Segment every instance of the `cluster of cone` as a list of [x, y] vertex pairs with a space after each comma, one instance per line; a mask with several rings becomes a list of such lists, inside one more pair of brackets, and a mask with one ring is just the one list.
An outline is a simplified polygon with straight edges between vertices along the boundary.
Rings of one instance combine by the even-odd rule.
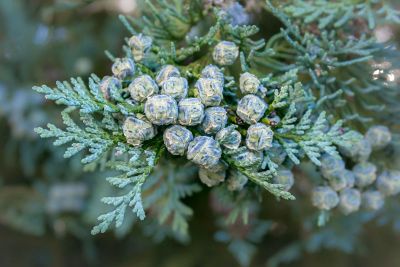
[[[216, 65], [210, 64], [202, 70], [198, 79], [192, 83], [182, 76], [179, 69], [172, 65], [164, 65], [152, 76], [148, 74], [135, 73], [136, 63], [145, 60], [152, 43], [151, 38], [141, 35], [134, 35], [129, 41], [133, 59], [128, 57], [116, 59], [112, 67], [113, 76], [105, 76], [100, 84], [100, 89], [107, 100], [112, 101], [113, 94], [124, 92], [129, 94], [129, 99], [133, 104], [144, 104], [144, 112], [126, 117], [123, 122], [122, 129], [127, 142], [134, 146], [140, 146], [145, 142], [153, 139], [158, 133], [162, 131], [165, 146], [169, 153], [176, 156], [185, 156], [200, 167], [200, 179], [210, 187], [225, 180], [227, 166], [221, 161], [222, 149], [236, 150], [243, 144], [247, 152], [257, 158], [257, 162], [262, 161], [263, 155], [262, 151], [272, 146], [273, 132], [269, 125], [260, 122], [268, 107], [263, 98], [266, 90], [256, 76], [247, 72], [241, 74], [239, 84], [241, 98], [236, 109], [236, 115], [245, 123], [249, 125], [244, 141], [236, 125], [228, 120], [227, 106], [224, 100], [224, 93], [225, 79], [222, 67], [234, 64], [239, 54], [239, 49], [233, 42], [221, 41], [213, 48], [212, 55]], [[232, 183], [242, 185], [245, 179], [241, 176], [238, 181]]]
[[330, 210], [336, 207], [346, 215], [357, 211], [362, 207], [368, 210], [375, 211], [381, 209], [384, 204], [385, 197], [393, 196], [400, 193], [400, 172], [392, 170], [385, 170], [378, 174], [378, 168], [373, 163], [368, 162], [371, 152], [385, 148], [391, 141], [391, 134], [387, 127], [383, 126], [373, 126], [367, 132], [362, 140], [350, 150], [343, 148], [341, 152], [353, 160], [355, 163], [351, 170], [345, 168], [345, 162], [339, 158], [328, 155], [324, 155], [321, 161], [321, 174], [326, 179], [325, 185], [314, 188], [312, 195], [312, 199], [313, 205], [322, 210]]

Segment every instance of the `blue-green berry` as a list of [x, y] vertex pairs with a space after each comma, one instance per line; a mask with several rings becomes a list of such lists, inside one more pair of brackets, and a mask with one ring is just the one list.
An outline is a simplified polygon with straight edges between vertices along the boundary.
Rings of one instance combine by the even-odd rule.
[[378, 176], [376, 184], [378, 189], [383, 195], [388, 196], [392, 196], [396, 195], [400, 193], [400, 172], [398, 171], [384, 171], [383, 173]]
[[320, 168], [322, 176], [326, 178], [326, 179], [330, 179], [332, 177], [336, 177], [340, 175], [341, 173], [345, 168], [345, 164], [343, 160], [339, 157], [333, 156], [329, 154], [324, 154], [321, 158], [320, 160], [321, 164]]
[[245, 175], [238, 171], [231, 170], [229, 173], [229, 175], [227, 181], [227, 187], [229, 191], [241, 191], [248, 181], [248, 179]]
[[186, 97], [188, 93], [188, 82], [185, 78], [181, 77], [170, 77], [162, 84], [161, 94], [169, 95], [171, 96], [175, 99], [179, 101], [180, 100], [186, 98]]
[[340, 147], [340, 150], [342, 154], [348, 157], [350, 157], [353, 161], [360, 162], [367, 161], [369, 158], [372, 151], [372, 147], [368, 139], [364, 138], [363, 138], [350, 147]]
[[339, 197], [337, 193], [331, 188], [327, 186], [321, 186], [313, 189], [312, 194], [312, 204], [316, 207], [321, 210], [330, 210], [336, 207], [339, 203]]
[[224, 128], [227, 123], [228, 117], [227, 118], [227, 113], [225, 109], [221, 107], [210, 107], [205, 110], [205, 114], [204, 119], [201, 125], [202, 130], [207, 134], [214, 134]]
[[180, 101], [179, 100], [178, 107], [179, 111], [178, 118], [179, 122], [181, 125], [190, 126], [198, 125], [203, 121], [204, 115], [204, 106], [198, 98], [187, 98]]
[[391, 142], [392, 138], [391, 132], [390, 131], [388, 127], [380, 125], [376, 126], [374, 126], [369, 129], [366, 134], [365, 137], [371, 144], [373, 149], [381, 149], [385, 147]]
[[135, 146], [142, 144], [144, 141], [152, 139], [156, 134], [156, 130], [153, 125], [149, 122], [145, 120], [140, 119], [133, 117], [127, 117], [124, 122], [122, 126], [123, 133], [128, 143]]
[[128, 77], [130, 77], [134, 75], [135, 71], [135, 64], [133, 60], [129, 58], [116, 58], [112, 66], [112, 71], [113, 75], [122, 80]]
[[247, 13], [245, 8], [238, 2], [234, 2], [230, 3], [228, 7], [227, 6], [226, 11], [229, 16], [230, 21], [232, 25], [236, 26], [237, 25], [249, 25], [250, 21], [250, 17], [249, 13]]
[[275, 184], [279, 184], [284, 185], [284, 186], [283, 190], [288, 191], [293, 187], [294, 183], [294, 177], [293, 173], [289, 170], [285, 169], [280, 169], [282, 170], [278, 170], [277, 174], [274, 176], [273, 181]]
[[361, 195], [360, 191], [356, 189], [346, 188], [340, 192], [340, 199], [339, 208], [343, 214], [347, 215], [354, 212], [358, 211], [360, 207], [361, 203]]
[[375, 165], [371, 163], [367, 162], [363, 162], [358, 164], [353, 167], [353, 172], [355, 176], [356, 185], [359, 187], [365, 187], [370, 185], [374, 183], [376, 179], [377, 175], [377, 173], [376, 175], [377, 169]]
[[216, 134], [215, 139], [223, 146], [229, 149], [236, 149], [240, 146], [241, 140], [241, 134], [236, 130], [234, 130], [238, 127], [235, 125], [231, 125], [221, 130]]
[[156, 76], [156, 81], [159, 86], [162, 86], [163, 84], [168, 78], [173, 77], [180, 77], [180, 73], [179, 69], [172, 65], [164, 65], [159, 71]]
[[206, 106], [219, 106], [223, 98], [223, 86], [217, 79], [203, 78], [199, 78], [195, 85], [198, 95], [202, 103]]
[[239, 54], [239, 50], [238, 46], [234, 43], [229, 41], [221, 41], [214, 47], [213, 54], [213, 58], [216, 63], [222, 66], [226, 66], [234, 64]]
[[120, 80], [115, 77], [105, 76], [102, 80], [99, 85], [99, 88], [105, 100], [111, 100], [112, 98], [113, 93], [115, 93], [122, 88], [122, 86]]
[[178, 107], [176, 101], [171, 96], [165, 95], [155, 95], [148, 98], [145, 104], [144, 111], [146, 116], [150, 121], [152, 123], [156, 125], [166, 125], [173, 124], [177, 121], [178, 115]]
[[250, 94], [245, 96], [240, 100], [238, 104], [236, 113], [242, 120], [248, 124], [254, 124], [258, 122], [263, 116], [268, 106], [264, 100], [263, 100], [259, 97], [255, 95]]
[[257, 123], [255, 124], [250, 126], [247, 131], [246, 144], [247, 147], [252, 150], [259, 151], [272, 147], [273, 136], [274, 134], [270, 127], [262, 123]]
[[222, 154], [222, 151], [218, 143], [212, 137], [204, 136], [197, 136], [193, 141], [189, 143], [187, 154], [187, 159], [190, 160], [204, 168], [211, 168], [218, 164]]
[[382, 208], [384, 204], [385, 200], [383, 194], [380, 192], [376, 190], [368, 190], [370, 191], [363, 192], [362, 195], [362, 207], [370, 211], [376, 211]]
[[349, 170], [345, 169], [346, 170], [343, 170], [341, 175], [345, 178], [346, 182], [346, 188], [350, 188], [354, 187], [355, 183], [355, 176], [353, 172]]
[[132, 99], [138, 102], [142, 102], [146, 100], [149, 97], [159, 92], [159, 88], [158, 87], [154, 80], [148, 75], [141, 75], [134, 79], [130, 84], [128, 88], [128, 90], [130, 93]]
[[214, 166], [210, 169], [208, 169], [200, 167], [199, 170], [199, 177], [201, 181], [209, 187], [215, 186], [220, 183], [224, 181], [226, 177], [226, 165], [220, 162], [218, 164]]
[[193, 135], [190, 130], [182, 126], [176, 125], [175, 125], [168, 128], [164, 131], [163, 138], [165, 146], [170, 153], [174, 155], [178, 155], [183, 156], [185, 153], [187, 149], [189, 144], [193, 139]]
[[201, 72], [201, 77], [204, 78], [214, 79], [218, 80], [221, 84], [222, 86], [224, 83], [224, 76], [223, 72], [216, 66], [211, 64], [209, 65], [207, 65]]
[[340, 191], [344, 189], [348, 186], [348, 182], [343, 174], [344, 174], [344, 169], [342, 172], [337, 175], [333, 176], [332, 176], [328, 179], [329, 185], [330, 187], [336, 191]]
[[233, 158], [238, 166], [241, 167], [247, 168], [251, 167], [258, 168], [263, 161], [264, 157], [262, 152], [253, 151], [246, 148], [241, 151], [233, 156]]
[[353, 157], [354, 160], [362, 162], [363, 161], [367, 161], [369, 158], [372, 151], [372, 147], [371, 144], [368, 139], [364, 138], [363, 139], [356, 143], [352, 149], [353, 150], [354, 150], [356, 154], [355, 157]]
[[152, 44], [152, 38], [148, 36], [142, 35], [144, 34], [138, 34], [140, 35], [135, 35], [133, 36], [129, 39], [128, 43], [131, 49], [133, 57], [136, 62], [138, 62], [142, 61]]
[[257, 93], [260, 86], [260, 80], [253, 74], [247, 72], [241, 74], [239, 82], [240, 86], [240, 89], [243, 94], [255, 94]]
[[268, 149], [268, 155], [271, 160], [275, 163], [279, 165], [283, 164], [287, 156], [287, 154], [284, 148], [277, 142], [273, 142], [272, 145], [272, 147]]

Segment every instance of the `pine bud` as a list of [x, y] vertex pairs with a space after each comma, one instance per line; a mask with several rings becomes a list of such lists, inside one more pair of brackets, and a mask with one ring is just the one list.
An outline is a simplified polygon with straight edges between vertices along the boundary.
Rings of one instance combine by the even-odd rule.
[[141, 34], [137, 35], [135, 35], [130, 38], [128, 43], [131, 48], [132, 54], [136, 62], [140, 62], [144, 57], [150, 48], [152, 44], [152, 38], [148, 36], [145, 36]]
[[163, 84], [168, 78], [173, 77], [180, 77], [180, 74], [179, 69], [172, 65], [164, 65], [157, 74], [156, 79], [157, 84], [160, 86], [164, 85]]
[[197, 125], [201, 123], [204, 117], [204, 106], [198, 98], [187, 98], [181, 100], [178, 105], [179, 109], [179, 113], [178, 117], [180, 125], [192, 126]]
[[231, 125], [221, 130], [216, 134], [215, 138], [220, 144], [229, 149], [236, 149], [240, 146], [241, 140], [241, 134], [236, 130], [234, 129], [238, 126]]
[[200, 167], [199, 170], [199, 177], [201, 181], [205, 184], [210, 187], [214, 186], [224, 181], [226, 176], [226, 165], [220, 162], [218, 164], [210, 169], [208, 169]]
[[128, 90], [130, 93], [132, 99], [138, 102], [142, 102], [146, 100], [149, 97], [153, 95], [158, 93], [159, 91], [158, 87], [154, 80], [148, 75], [141, 75], [133, 80], [131, 84], [129, 85]]
[[361, 203], [361, 195], [360, 190], [347, 188], [340, 192], [340, 199], [339, 208], [342, 212], [343, 214], [347, 215], [354, 212], [358, 211], [360, 207]]
[[186, 97], [188, 93], [188, 82], [185, 78], [181, 77], [169, 77], [163, 84], [162, 86], [161, 93], [167, 95], [169, 95], [178, 101]]
[[171, 96], [163, 95], [155, 95], [148, 98], [145, 104], [144, 111], [146, 116], [153, 124], [160, 125], [164, 125], [173, 124], [176, 122], [178, 115], [178, 107], [176, 102]]
[[123, 133], [126, 138], [127, 142], [128, 143], [135, 146], [142, 144], [143, 141], [149, 140], [153, 138], [156, 134], [156, 130], [152, 124], [144, 120], [139, 119], [134, 117], [127, 117], [124, 122], [122, 127]]
[[254, 124], [258, 122], [263, 116], [265, 112], [268, 107], [264, 100], [255, 95], [250, 94], [245, 96], [239, 101], [236, 112], [239, 117], [244, 121], [249, 124]]
[[260, 85], [260, 82], [258, 78], [253, 74], [247, 72], [240, 75], [240, 89], [243, 94], [256, 94]]
[[385, 147], [391, 142], [392, 138], [392, 136], [390, 131], [387, 126], [377, 125], [379, 126], [374, 126], [369, 129], [366, 134], [365, 137], [371, 144], [373, 149], [381, 149]]
[[294, 184], [294, 176], [292, 172], [290, 170], [282, 169], [277, 172], [277, 175], [274, 176], [273, 181], [276, 184], [280, 184], [285, 186], [283, 190], [288, 191], [291, 189]]
[[189, 143], [193, 140], [193, 136], [191, 132], [191, 131], [184, 127], [177, 125], [175, 125], [168, 128], [164, 131], [163, 137], [164, 143], [167, 149], [171, 154], [183, 156], [185, 153], [188, 147]]
[[189, 143], [187, 155], [187, 159], [192, 161], [197, 164], [205, 168], [211, 168], [218, 164], [222, 154], [222, 151], [218, 143], [212, 137], [202, 136], [198, 136], [193, 141]]
[[225, 109], [221, 107], [210, 107], [205, 110], [205, 114], [204, 119], [201, 125], [202, 130], [207, 134], [214, 134], [224, 128], [227, 123], [228, 117], [227, 118], [227, 113]]
[[385, 171], [380, 175], [378, 176], [377, 181], [377, 185], [378, 189], [383, 195], [388, 196], [392, 196], [396, 195], [400, 193], [400, 172], [398, 171]]
[[101, 91], [104, 98], [105, 99], [109, 101], [112, 100], [112, 96], [113, 92], [115, 92], [121, 89], [122, 87], [120, 80], [114, 77], [109, 76], [105, 76], [102, 80], [99, 85], [100, 91]]
[[353, 168], [353, 172], [355, 176], [356, 181], [356, 185], [359, 187], [365, 187], [372, 184], [376, 179], [377, 174], [376, 173], [377, 169], [375, 165], [371, 163], [366, 162], [364, 163], [360, 163], [354, 166]]
[[224, 76], [223, 72], [216, 66], [211, 64], [209, 65], [208, 65], [202, 70], [201, 74], [201, 78], [215, 79], [219, 81], [222, 84], [220, 85], [224, 85]]
[[134, 75], [135, 69], [135, 64], [132, 59], [128, 58], [116, 58], [115, 61], [112, 66], [112, 73], [118, 78], [122, 80], [128, 77], [130, 77]]
[[274, 133], [273, 132], [270, 127], [265, 125], [265, 124], [260, 123], [256, 123], [256, 124], [250, 126], [247, 131], [246, 144], [249, 149], [257, 151], [261, 151], [267, 148], [273, 147], [272, 146], [272, 142]]
[[196, 82], [195, 86], [202, 103], [206, 106], [219, 106], [223, 98], [223, 86], [218, 80], [214, 79], [205, 78], [201, 78]]
[[235, 43], [228, 41], [221, 41], [214, 47], [213, 54], [213, 58], [216, 63], [223, 66], [232, 65], [236, 60], [239, 54], [239, 49], [236, 45]]
[[263, 160], [263, 153], [246, 149], [235, 155], [234, 154], [233, 158], [238, 166], [241, 167], [246, 168], [253, 167], [258, 168], [262, 162]]
[[363, 193], [362, 194], [362, 206], [366, 209], [372, 211], [376, 211], [380, 209], [381, 209], [385, 202], [384, 197], [379, 191], [374, 190], [370, 190]]
[[229, 172], [229, 176], [227, 180], [227, 187], [229, 191], [241, 191], [248, 181], [248, 179], [245, 175], [238, 171], [234, 171], [232, 170]]
[[313, 205], [319, 209], [324, 210], [330, 210], [336, 207], [339, 203], [339, 198], [337, 193], [331, 188], [327, 186], [321, 186], [313, 189], [312, 196], [312, 201]]
[[345, 164], [343, 160], [341, 158], [333, 156], [329, 154], [324, 154], [321, 158], [321, 164], [320, 168], [322, 176], [328, 179], [339, 176], [341, 173], [345, 168]]

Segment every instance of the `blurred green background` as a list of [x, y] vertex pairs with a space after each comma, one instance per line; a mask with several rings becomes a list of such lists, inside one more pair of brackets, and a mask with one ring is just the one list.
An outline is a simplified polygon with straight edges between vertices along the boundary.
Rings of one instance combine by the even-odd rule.
[[[90, 236], [90, 229], [103, 206], [97, 200], [110, 190], [102, 180], [107, 175], [102, 172], [83, 172], [79, 160], [66, 160], [62, 157], [63, 149], [53, 147], [48, 141], [38, 139], [32, 128], [51, 122], [59, 123], [59, 108], [48, 102], [30, 89], [34, 85], [47, 84], [52, 85], [58, 80], [64, 80], [74, 76], [86, 77], [93, 72], [100, 76], [108, 74], [110, 63], [103, 52], [106, 48], [117, 56], [125, 38], [128, 34], [117, 18], [118, 14], [137, 14], [137, 5], [134, 0], [0, 0], [0, 227], [0, 267], [39, 266], [136, 266], [188, 267], [203, 266], [237, 266], [236, 262], [226, 249], [225, 245], [214, 241], [215, 224], [208, 203], [208, 190], [188, 200], [196, 212], [190, 224], [191, 242], [184, 245], [169, 239], [161, 243], [155, 243], [137, 227], [130, 229], [131, 224], [115, 234], [109, 233], [94, 237]], [[370, 223], [362, 230], [361, 246], [356, 248], [356, 253], [348, 254], [334, 250], [324, 250], [311, 254], [306, 253], [302, 259], [286, 266], [338, 266], [391, 267], [400, 266], [400, 236], [388, 227], [380, 227], [375, 223]], [[267, 259], [282, 247], [306, 235], [301, 229], [297, 214], [289, 214], [288, 204], [283, 204], [278, 208], [270, 205], [263, 213], [264, 217], [273, 217], [278, 220], [285, 220], [287, 227], [279, 227], [264, 238], [252, 266], [266, 266]]]

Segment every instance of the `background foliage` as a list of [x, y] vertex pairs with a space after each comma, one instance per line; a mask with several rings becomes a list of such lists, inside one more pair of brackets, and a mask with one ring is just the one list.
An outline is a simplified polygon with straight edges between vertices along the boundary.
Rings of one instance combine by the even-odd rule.
[[[135, 219], [128, 214], [127, 223], [117, 231], [93, 238], [89, 232], [98, 215], [107, 211], [106, 207], [97, 200], [104, 196], [112, 194], [114, 189], [102, 180], [108, 173], [89, 171], [96, 166], [88, 166], [84, 172], [81, 168], [80, 158], [63, 159], [63, 150], [53, 146], [33, 133], [33, 128], [51, 122], [59, 125], [59, 108], [48, 102], [30, 89], [34, 84], [54, 84], [56, 80], [65, 80], [71, 77], [81, 76], [85, 79], [93, 72], [99, 75], [106, 75], [110, 64], [103, 52], [105, 48], [114, 53], [119, 53], [127, 32], [117, 19], [118, 13], [136, 13], [131, 1], [39, 1], [8, 0], [0, 2], [0, 130], [3, 137], [0, 143], [0, 219], [2, 236], [0, 266], [67, 266], [71, 265], [124, 266], [236, 266], [236, 262], [226, 250], [224, 242], [234, 251], [247, 250], [251, 255], [252, 245], [237, 242], [214, 222], [215, 217], [206, 203], [212, 202], [206, 190], [182, 203], [196, 211], [191, 220], [190, 231], [191, 241], [183, 231], [177, 235], [156, 226], [156, 221], [163, 220], [163, 216], [148, 219], [143, 226], [135, 225]], [[396, 253], [398, 242], [389, 227], [379, 227], [390, 224], [396, 230], [400, 230], [400, 221], [396, 216], [400, 203], [393, 201], [373, 222], [370, 213], [340, 218], [330, 227], [314, 230], [312, 225], [316, 217], [299, 222], [298, 215], [307, 213], [311, 207], [306, 204], [299, 206], [293, 203], [280, 202], [278, 206], [272, 196], [264, 200], [260, 216], [272, 221], [260, 221], [258, 251], [252, 266], [273, 266], [277, 263], [295, 260], [292, 266], [320, 266], [321, 262], [326, 266], [375, 266], [379, 263], [385, 266], [398, 266], [400, 259]], [[339, 2], [331, 8], [331, 13], [325, 15], [326, 9], [317, 6], [314, 10], [303, 12], [301, 8], [286, 10], [290, 14], [304, 18], [308, 24], [317, 20], [320, 31], [331, 25], [341, 26], [348, 13]], [[261, 34], [268, 36], [279, 32], [282, 23], [270, 15], [271, 21], [266, 22], [262, 20], [268, 11], [253, 7], [254, 19], [263, 25]], [[364, 116], [371, 116], [390, 123], [396, 128], [396, 122], [390, 122], [391, 114], [376, 110], [372, 111], [367, 106]], [[297, 57], [310, 47], [292, 47], [286, 56], [283, 51], [278, 57]], [[363, 57], [373, 52], [367, 40], [360, 48], [348, 47]], [[360, 17], [368, 19], [368, 27], [373, 28], [380, 19], [355, 10]], [[173, 236], [184, 244], [190, 242], [189, 247], [170, 239], [157, 245], [151, 240], [162, 241], [164, 236]], [[166, 177], [165, 185], [182, 182], [179, 175]], [[307, 204], [308, 196], [300, 187], [296, 195], [300, 201]], [[152, 187], [164, 178], [154, 177], [146, 189], [152, 195]], [[328, 80], [326, 84], [317, 84], [328, 96], [332, 84]], [[306, 167], [297, 175], [312, 176], [313, 170]], [[155, 193], [154, 201], [177, 201], [172, 194], [165, 200], [158, 199]], [[358, 89], [357, 84], [351, 88], [342, 87], [348, 93]], [[336, 116], [350, 115], [352, 111], [344, 110]], [[289, 66], [274, 64], [266, 65], [284, 69]], [[286, 32], [290, 38], [296, 38], [296, 32]], [[174, 212], [181, 216], [188, 216], [184, 210]], [[198, 190], [194, 183], [187, 192]], [[346, 61], [342, 59], [340, 66], [346, 69]], [[388, 26], [397, 37], [395, 26]], [[313, 72], [306, 70], [305, 75], [312, 77]], [[314, 41], [312, 35], [305, 46]], [[184, 176], [192, 171], [184, 169]], [[206, 255], [218, 255], [218, 257], [203, 257]], [[368, 223], [365, 228], [360, 228], [363, 223]], [[334, 52], [340, 60], [340, 52]], [[187, 228], [180, 224], [179, 229]]]

